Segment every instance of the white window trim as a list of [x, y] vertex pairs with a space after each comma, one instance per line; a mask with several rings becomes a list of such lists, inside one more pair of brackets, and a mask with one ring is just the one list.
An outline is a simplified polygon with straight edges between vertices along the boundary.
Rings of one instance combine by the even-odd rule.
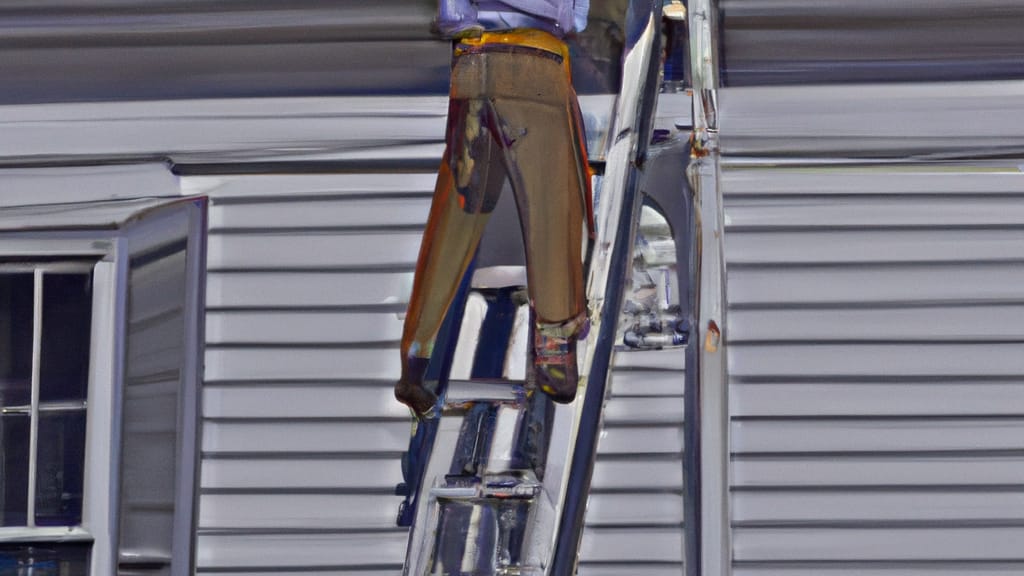
[[[80, 403], [70, 402], [66, 407], [53, 405], [41, 408], [39, 399], [40, 389], [43, 293], [43, 276], [47, 273], [78, 272], [91, 272], [95, 267], [95, 262], [57, 262], [53, 263], [0, 263], [0, 272], [33, 272], [33, 316], [31, 381], [30, 402], [28, 406], [3, 406], [2, 413], [24, 413], [30, 416], [28, 487], [25, 527], [0, 527], [0, 540], [9, 542], [18, 540], [20, 533], [37, 529], [35, 522], [37, 465], [38, 459], [38, 430], [40, 413], [65, 409], [75, 410], [85, 409], [88, 423], [88, 399]], [[62, 534], [68, 532], [68, 527], [58, 527]]]
[[[117, 470], [112, 451], [114, 447], [113, 424], [117, 369], [115, 327], [117, 322], [118, 264], [115, 260], [119, 243], [101, 233], [90, 239], [80, 236], [54, 242], [61, 234], [47, 234], [50, 241], [43, 246], [31, 235], [6, 238], [0, 251], [0, 270], [34, 272], [32, 395], [30, 408], [33, 414], [30, 436], [29, 506], [26, 526], [0, 527], [0, 544], [51, 542], [91, 542], [90, 573], [98, 575], [112, 573], [115, 564], [113, 556], [114, 501], [117, 487], [112, 484]], [[47, 272], [83, 272], [89, 270], [93, 272], [93, 289], [86, 410], [85, 460], [83, 472], [83, 502], [81, 525], [68, 527], [34, 527], [35, 470], [38, 422], [42, 300], [41, 275]], [[32, 263], [33, 258], [51, 258], [55, 255], [68, 261]], [[1, 262], [9, 257], [17, 257], [25, 262]]]

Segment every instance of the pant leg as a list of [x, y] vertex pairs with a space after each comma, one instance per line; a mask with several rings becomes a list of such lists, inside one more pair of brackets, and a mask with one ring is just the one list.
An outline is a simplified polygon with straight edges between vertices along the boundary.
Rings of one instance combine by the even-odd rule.
[[484, 104], [481, 100], [453, 100], [450, 106], [447, 145], [439, 172], [430, 213], [421, 245], [400, 349], [403, 359], [410, 357], [429, 358], [439, 329], [477, 248], [485, 226], [506, 178], [502, 155], [486, 123], [481, 117]]
[[[572, 102], [555, 103], [503, 98], [495, 100], [494, 107], [507, 132], [516, 136], [506, 150], [509, 171], [523, 228], [528, 274], [529, 293], [540, 324], [558, 324], [575, 318], [586, 310], [583, 277], [583, 238], [589, 191], [585, 157], [581, 150], [578, 136], [582, 130], [577, 124]], [[567, 82], [565, 78], [553, 80]]]

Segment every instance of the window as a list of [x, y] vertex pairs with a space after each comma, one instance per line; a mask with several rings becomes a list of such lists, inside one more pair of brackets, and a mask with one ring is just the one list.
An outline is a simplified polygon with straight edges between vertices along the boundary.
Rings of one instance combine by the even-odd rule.
[[[35, 535], [25, 531], [26, 536], [45, 537], [47, 527], [62, 527], [63, 533], [82, 524], [87, 404], [92, 317], [93, 262], [0, 263], [0, 449], [0, 531], [19, 533], [15, 528], [34, 529]], [[54, 553], [53, 546], [6, 544], [0, 550], [0, 560], [25, 568], [42, 568], [45, 574], [64, 574], [72, 568], [65, 559], [60, 569], [46, 570]], [[83, 569], [87, 558], [79, 558]]]
[[[0, 576], [75, 576], [122, 574], [189, 576], [194, 573], [195, 491], [198, 463], [198, 384], [201, 375], [205, 199], [168, 198], [5, 207], [0, 193]], [[34, 187], [62, 171], [48, 168], [31, 178]], [[90, 179], [71, 173], [68, 195]], [[96, 182], [107, 191], [110, 167], [104, 167]]]

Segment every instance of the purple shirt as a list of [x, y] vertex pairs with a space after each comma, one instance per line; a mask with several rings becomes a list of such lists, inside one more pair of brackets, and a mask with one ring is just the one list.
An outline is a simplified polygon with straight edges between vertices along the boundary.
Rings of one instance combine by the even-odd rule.
[[569, 33], [582, 31], [586, 26], [590, 0], [439, 0], [438, 27], [443, 34], [452, 35], [472, 27], [481, 27], [487, 31], [504, 30], [518, 28], [532, 28], [545, 30], [561, 37]]

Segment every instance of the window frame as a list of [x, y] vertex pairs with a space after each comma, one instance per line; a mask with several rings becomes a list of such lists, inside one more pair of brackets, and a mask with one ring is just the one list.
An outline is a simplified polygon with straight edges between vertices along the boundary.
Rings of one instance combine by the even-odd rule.
[[[116, 564], [112, 555], [114, 521], [111, 514], [116, 497], [112, 489], [117, 470], [114, 450], [120, 439], [114, 435], [115, 402], [121, 376], [117, 368], [119, 359], [116, 327], [122, 316], [118, 309], [118, 292], [126, 282], [118, 270], [122, 258], [115, 233], [99, 231], [2, 230], [0, 236], [0, 269], [34, 271], [33, 319], [33, 407], [38, 408], [39, 361], [41, 330], [40, 270], [91, 270], [93, 280], [88, 377], [85, 402], [86, 412], [85, 458], [83, 474], [81, 523], [75, 526], [22, 526], [0, 527], [0, 545], [51, 543], [91, 543], [90, 574], [100, 574]], [[30, 470], [30, 497], [34, 498], [34, 470]], [[31, 462], [35, 462], [35, 445], [31, 443]], [[32, 427], [38, 427], [38, 418], [33, 418]]]
[[[69, 411], [83, 411], [88, 424], [89, 412], [89, 390], [92, 378], [92, 354], [93, 342], [90, 338], [88, 355], [90, 362], [85, 394], [81, 401], [41, 402], [40, 393], [42, 365], [43, 313], [44, 300], [43, 285], [45, 275], [49, 273], [84, 273], [93, 274], [97, 263], [95, 259], [72, 259], [43, 262], [20, 261], [14, 262], [0, 261], [0, 273], [24, 274], [31, 273], [33, 278], [33, 292], [30, 394], [28, 405], [0, 406], [2, 414], [23, 414], [29, 416], [29, 462], [27, 476], [26, 525], [0, 526], [0, 539], [6, 542], [16, 543], [19, 539], [30, 537], [27, 533], [46, 533], [35, 529], [55, 528], [58, 536], [71, 536], [74, 540], [93, 540], [87, 530], [75, 530], [83, 524], [51, 526], [37, 526], [36, 521], [36, 511], [39, 445], [39, 428], [41, 416], [45, 413], [55, 413]], [[90, 336], [93, 331], [92, 325], [97, 320], [92, 315], [95, 299], [90, 304]], [[88, 449], [87, 438], [82, 438], [83, 448]], [[83, 507], [85, 498], [83, 476]]]
[[[88, 260], [94, 263], [87, 398], [86, 443], [81, 524], [76, 527], [0, 528], [0, 547], [20, 548], [42, 543], [89, 546], [88, 573], [100, 575], [121, 571], [165, 573], [166, 566], [174, 576], [191, 576], [196, 565], [201, 443], [201, 388], [203, 365], [207, 200], [205, 195], [184, 194], [165, 164], [131, 164], [123, 166], [16, 168], [2, 174], [6, 187], [0, 198], [0, 262], [51, 262], [65, 260]], [[127, 442], [138, 435], [127, 429], [127, 418], [141, 410], [127, 401], [131, 336], [128, 323], [134, 306], [129, 294], [135, 284], [133, 263], [148, 251], [165, 249], [172, 243], [184, 248], [186, 260], [175, 269], [184, 279], [182, 298], [184, 330], [176, 333], [184, 350], [179, 379], [174, 460], [173, 516], [159, 520], [171, 532], [162, 534], [167, 540], [151, 551], [142, 542], [127, 542], [121, 532], [123, 519], [138, 513], [122, 488], [128, 466], [144, 467], [145, 458], [126, 452]]]

